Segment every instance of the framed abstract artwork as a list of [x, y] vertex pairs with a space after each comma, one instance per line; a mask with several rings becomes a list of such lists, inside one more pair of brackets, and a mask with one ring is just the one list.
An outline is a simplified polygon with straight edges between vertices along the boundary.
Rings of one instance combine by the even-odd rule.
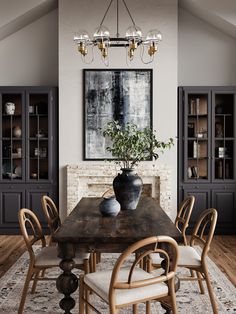
[[105, 127], [108, 122], [115, 121], [119, 121], [120, 125], [130, 122], [136, 124], [141, 130], [147, 127], [152, 128], [152, 69], [111, 69], [107, 70], [101, 69], [84, 69], [83, 73], [84, 77], [84, 160], [97, 160], [112, 159], [111, 154], [106, 151], [106, 147], [111, 145], [108, 139], [103, 137], [101, 129]]

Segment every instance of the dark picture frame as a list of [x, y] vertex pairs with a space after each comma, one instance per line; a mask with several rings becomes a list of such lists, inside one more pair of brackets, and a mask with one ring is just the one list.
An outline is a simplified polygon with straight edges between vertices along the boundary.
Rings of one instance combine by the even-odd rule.
[[110, 145], [109, 139], [103, 137], [101, 129], [105, 127], [107, 123], [114, 120], [118, 121], [121, 125], [128, 122], [134, 123], [142, 130], [146, 127], [152, 128], [152, 87], [153, 73], [152, 69], [83, 69], [83, 75], [84, 91], [83, 95], [84, 111], [84, 147], [83, 160], [97, 160], [112, 159], [111, 154], [106, 151], [106, 147]]

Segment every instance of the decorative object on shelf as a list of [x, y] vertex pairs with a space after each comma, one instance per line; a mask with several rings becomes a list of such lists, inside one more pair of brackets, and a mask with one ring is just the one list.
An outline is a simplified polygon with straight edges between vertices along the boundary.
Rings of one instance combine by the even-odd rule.
[[31, 174], [31, 178], [36, 179], [38, 176], [39, 175], [35, 172], [32, 172]]
[[4, 145], [3, 148], [3, 157], [8, 158], [11, 156], [11, 145]]
[[14, 137], [20, 138], [22, 133], [20, 126], [16, 126], [14, 127], [13, 128], [13, 133]]
[[14, 173], [7, 172], [6, 174], [8, 178], [14, 179], [18, 177], [18, 175]]
[[191, 99], [189, 105], [189, 114], [192, 115], [200, 114], [200, 98], [193, 98], [195, 99]]
[[223, 112], [223, 105], [221, 104], [217, 104], [215, 107], [215, 113], [218, 114], [222, 114]]
[[219, 138], [223, 138], [223, 125], [220, 123], [216, 122], [215, 125], [215, 136]]
[[217, 157], [220, 158], [225, 158], [225, 147], [218, 147], [216, 148], [217, 152]]
[[187, 174], [188, 174], [188, 178], [191, 178], [192, 176], [192, 171], [191, 167], [188, 167]]
[[103, 216], [117, 216], [120, 211], [121, 205], [120, 207], [120, 203], [116, 200], [114, 193], [111, 194], [111, 189], [107, 190], [102, 196], [103, 200], [101, 202], [99, 206], [100, 211]]
[[33, 105], [29, 105], [29, 114], [34, 114], [35, 110], [33, 109], [35, 109]]
[[188, 123], [188, 137], [194, 137], [195, 135], [195, 123]]
[[22, 171], [21, 166], [16, 166], [14, 170], [14, 173], [19, 177], [21, 177], [22, 173]]
[[15, 104], [11, 102], [7, 102], [5, 105], [5, 110], [6, 114], [10, 115], [14, 115], [15, 111]]
[[21, 157], [22, 152], [22, 148], [20, 147], [19, 147], [16, 149], [18, 157]]
[[197, 178], [198, 178], [198, 170], [196, 166], [192, 166], [191, 168], [192, 172], [192, 177]]
[[[154, 59], [154, 55], [157, 51], [157, 46], [162, 39], [162, 34], [157, 29], [153, 29], [147, 32], [146, 38], [142, 37], [142, 32], [140, 28], [136, 25], [129, 9], [125, 1], [126, 0], [122, 0], [124, 7], [128, 14], [133, 25], [126, 30], [125, 37], [120, 37], [119, 28], [119, 4], [120, 0], [110, 0], [109, 4], [101, 21], [99, 26], [96, 29], [92, 39], [88, 35], [87, 31], [83, 30], [78, 31], [74, 36], [74, 41], [78, 47], [78, 50], [84, 63], [92, 63], [94, 59], [93, 47], [97, 46], [100, 51], [103, 63], [107, 66], [109, 65], [109, 52], [110, 48], [117, 48], [124, 47], [126, 51], [126, 60], [127, 64], [134, 59], [135, 52], [140, 45], [140, 53], [141, 61], [146, 64], [151, 63]], [[111, 37], [109, 29], [104, 25], [104, 21], [113, 3], [117, 2], [116, 3], [116, 33], [115, 37]], [[88, 60], [86, 56], [87, 56], [90, 49], [90, 60]]]
[[132, 210], [136, 209], [142, 190], [142, 179], [134, 172], [134, 167], [138, 165], [141, 161], [154, 159], [156, 160], [159, 156], [159, 152], [164, 152], [164, 149], [169, 148], [173, 145], [173, 140], [171, 137], [168, 142], [158, 141], [154, 131], [150, 128], [146, 128], [143, 130], [139, 130], [135, 124], [129, 123], [122, 125], [120, 125], [118, 121], [113, 121], [108, 123], [102, 131], [103, 136], [111, 141], [112, 145], [106, 147], [107, 151], [110, 152], [115, 160], [112, 161], [121, 166], [122, 173], [117, 175], [113, 182], [113, 186], [117, 201], [120, 203], [122, 211], [128, 209]]
[[43, 134], [41, 129], [40, 128], [36, 134], [37, 139], [38, 138], [42, 138], [45, 137], [45, 134]]
[[84, 111], [85, 115], [84, 126], [84, 160], [93, 160], [112, 159], [111, 154], [104, 149], [111, 143], [107, 139], [103, 137], [99, 129], [101, 126], [106, 125], [109, 121], [118, 120], [121, 126], [126, 122], [131, 122], [139, 126], [140, 130], [146, 127], [152, 128], [152, 69], [122, 70], [89, 70], [84, 70]]

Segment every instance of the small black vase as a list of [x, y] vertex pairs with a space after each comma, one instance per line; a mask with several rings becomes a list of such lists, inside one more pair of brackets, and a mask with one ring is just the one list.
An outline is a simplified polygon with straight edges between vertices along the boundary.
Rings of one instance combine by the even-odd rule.
[[119, 202], [121, 206], [121, 210], [132, 210], [136, 209], [141, 193], [143, 184], [142, 180], [134, 171], [134, 169], [127, 169], [121, 168], [122, 172], [120, 175], [120, 173], [114, 178], [113, 183], [113, 187], [117, 201]]

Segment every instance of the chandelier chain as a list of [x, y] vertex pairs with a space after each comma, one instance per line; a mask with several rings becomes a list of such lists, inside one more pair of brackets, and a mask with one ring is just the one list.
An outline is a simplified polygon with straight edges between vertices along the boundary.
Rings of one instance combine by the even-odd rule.
[[[124, 5], [126, 9], [133, 24], [133, 27], [134, 25], [136, 29], [136, 26], [133, 18], [127, 5], [125, 1], [126, 0], [122, 0]], [[118, 1], [120, 0], [116, 0]]]
[[102, 26], [108, 12], [110, 8], [112, 3], [113, 3], [114, 0], [110, 0], [110, 2], [108, 6], [102, 19], [100, 23], [99, 29], [99, 31]]

